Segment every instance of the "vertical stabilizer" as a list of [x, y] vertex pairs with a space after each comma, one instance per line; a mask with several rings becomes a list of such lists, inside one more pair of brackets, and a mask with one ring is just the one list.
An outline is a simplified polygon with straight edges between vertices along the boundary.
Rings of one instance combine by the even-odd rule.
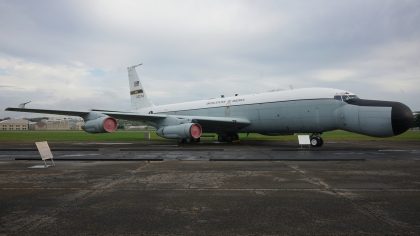
[[140, 81], [135, 68], [143, 64], [139, 64], [137, 65], [131, 66], [127, 68], [128, 71], [129, 83], [131, 102], [131, 109], [136, 110], [144, 108], [153, 106], [153, 104], [149, 101]]

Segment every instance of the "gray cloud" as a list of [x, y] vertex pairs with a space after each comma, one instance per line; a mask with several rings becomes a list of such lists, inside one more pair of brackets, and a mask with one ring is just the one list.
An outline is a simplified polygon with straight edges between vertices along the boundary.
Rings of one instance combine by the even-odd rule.
[[104, 108], [129, 108], [126, 66], [140, 62], [145, 66], [139, 70], [145, 87], [155, 103], [161, 104], [171, 102], [214, 97], [220, 94], [249, 93], [265, 91], [277, 88], [321, 86], [346, 89], [370, 98], [398, 100], [406, 103], [414, 109], [420, 110], [420, 103], [417, 99], [420, 67], [420, 31], [417, 25], [420, 20], [420, 2], [412, 0], [333, 1], [321, 0], [306, 2], [285, 0], [281, 1], [132, 1], [12, 1], [0, 3], [0, 84], [23, 88], [12, 92], [3, 87], [0, 97], [2, 107], [20, 102], [22, 97], [28, 97], [46, 107], [70, 107], [85, 109], [100, 106]]

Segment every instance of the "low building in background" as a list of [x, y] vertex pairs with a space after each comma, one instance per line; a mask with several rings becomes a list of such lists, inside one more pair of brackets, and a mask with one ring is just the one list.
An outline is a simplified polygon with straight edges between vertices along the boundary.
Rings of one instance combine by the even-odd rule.
[[43, 119], [41, 120], [30, 124], [30, 130], [82, 130], [82, 128], [81, 128], [84, 123], [82, 119], [72, 118], [66, 117], [62, 118], [52, 117], [53, 118]]
[[82, 130], [83, 123], [83, 119], [79, 118], [65, 117], [44, 117], [40, 118], [32, 118], [27, 120], [25, 119], [11, 119], [0, 121], [0, 131], [7, 131], [11, 130], [13, 131], [28, 130], [32, 130], [36, 131], [49, 130], [51, 131], [56, 130], [62, 130], [60, 131], [69, 130]]
[[24, 119], [9, 119], [11, 120], [6, 120], [0, 121], [0, 130], [3, 131], [17, 131], [28, 130], [29, 128], [29, 121]]
[[46, 120], [46, 129], [49, 130], [70, 130], [70, 128], [69, 121], [66, 119], [55, 119], [51, 120]]

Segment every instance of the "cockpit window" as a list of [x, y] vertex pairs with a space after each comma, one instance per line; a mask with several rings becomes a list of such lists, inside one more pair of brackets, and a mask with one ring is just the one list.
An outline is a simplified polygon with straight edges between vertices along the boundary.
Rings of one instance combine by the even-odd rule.
[[343, 101], [347, 103], [349, 103], [354, 100], [359, 98], [355, 95], [335, 95], [334, 98], [336, 100]]
[[356, 95], [347, 95], [343, 96], [343, 101], [348, 102], [358, 98]]

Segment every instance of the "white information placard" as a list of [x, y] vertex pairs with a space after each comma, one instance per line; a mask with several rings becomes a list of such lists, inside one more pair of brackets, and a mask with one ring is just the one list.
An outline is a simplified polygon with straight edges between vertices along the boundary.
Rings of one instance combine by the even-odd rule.
[[41, 156], [42, 160], [52, 159], [53, 157], [53, 156], [47, 142], [45, 141], [41, 142], [37, 142], [35, 143], [39, 152]]
[[41, 159], [44, 161], [45, 167], [48, 167], [47, 163], [46, 165], [46, 160], [50, 159], [52, 163], [53, 166], [55, 166], [53, 159], [53, 155], [51, 151], [47, 142], [48, 141], [44, 141], [42, 142], [37, 142], [35, 143], [39, 152], [41, 156]]
[[298, 135], [298, 140], [300, 145], [310, 145], [310, 136], [308, 135]]

